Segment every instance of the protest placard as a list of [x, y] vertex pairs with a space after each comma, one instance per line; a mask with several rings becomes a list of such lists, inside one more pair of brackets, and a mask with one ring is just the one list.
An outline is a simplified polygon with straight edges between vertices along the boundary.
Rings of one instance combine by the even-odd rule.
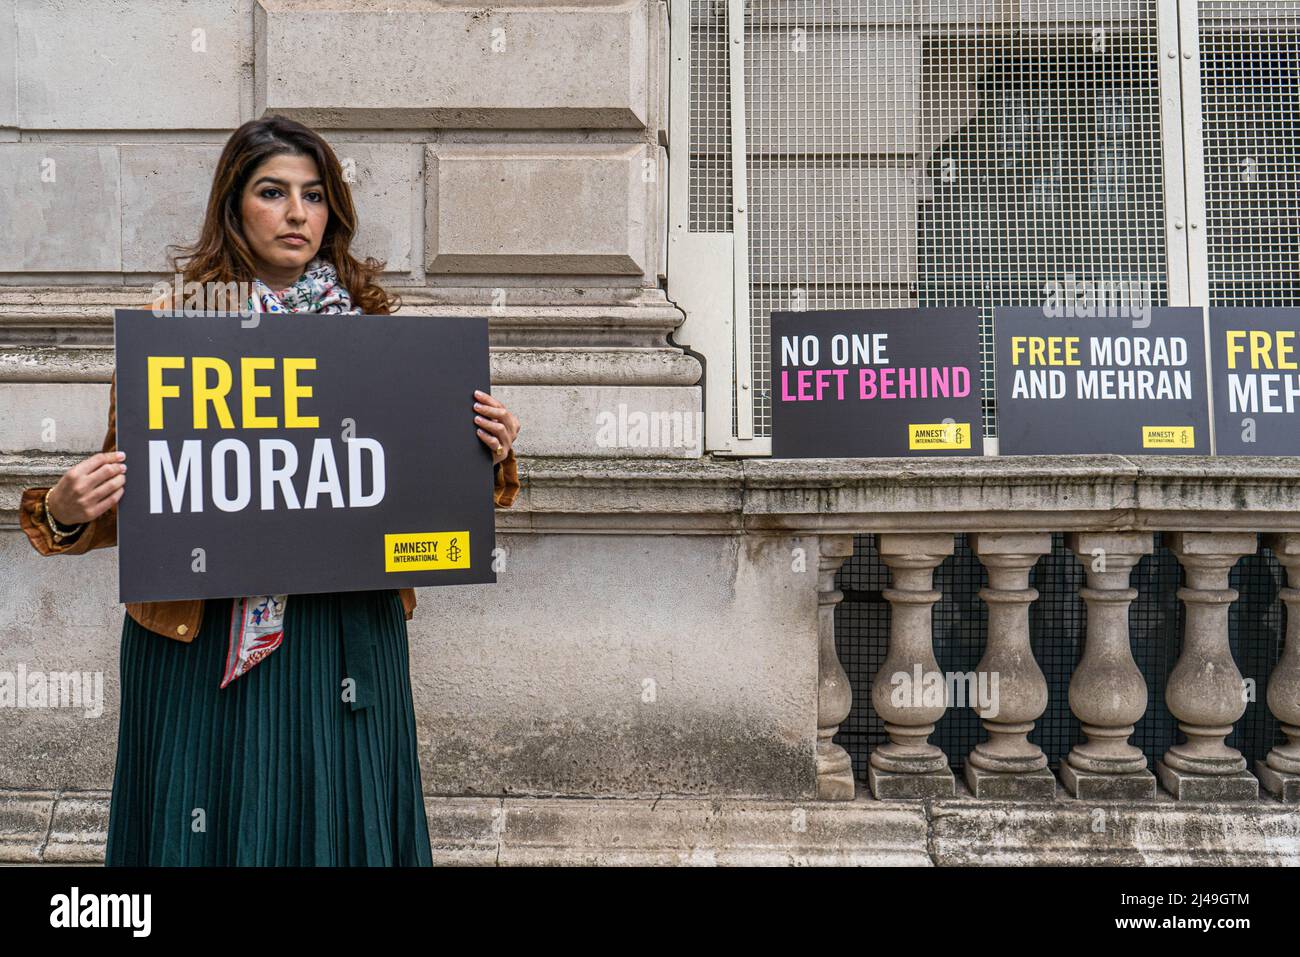
[[126, 452], [130, 479], [118, 505], [119, 601], [126, 602], [287, 593], [310, 593], [495, 581], [492, 455], [477, 438], [473, 418], [474, 389], [489, 390], [490, 374], [486, 319], [406, 316], [182, 314], [155, 315], [148, 310], [117, 310], [115, 323], [117, 376], [117, 447]]
[[1300, 360], [1297, 355], [1297, 332], [1300, 328], [1300, 308], [1210, 308], [1209, 316], [1217, 454], [1231, 455], [1300, 455]]
[[932, 309], [876, 309], [773, 312], [771, 326], [772, 455], [778, 458], [941, 455], [982, 455], [983, 449], [978, 311], [973, 308], [936, 308]]
[[999, 454], [1147, 453], [1170, 454], [1210, 454], [1210, 440], [1203, 315], [1199, 308], [1155, 307], [1143, 319], [1052, 315], [1037, 307], [995, 308], [996, 412]]

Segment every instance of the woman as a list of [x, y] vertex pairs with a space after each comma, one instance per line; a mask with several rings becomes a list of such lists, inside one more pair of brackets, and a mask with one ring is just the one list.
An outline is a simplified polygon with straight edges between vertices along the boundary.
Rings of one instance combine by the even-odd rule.
[[[408, 665], [407, 621], [416, 603], [413, 588], [128, 604], [121, 642], [121, 712], [106, 854], [106, 865], [431, 865]], [[254, 311], [387, 314], [401, 303], [374, 282], [384, 263], [354, 260], [348, 249], [357, 224], [350, 192], [331, 146], [304, 125], [274, 115], [244, 124], [230, 137], [219, 160], [200, 239], [183, 254], [185, 288], [150, 305], [191, 308], [191, 283], [249, 283], [246, 308]], [[41, 554], [77, 554], [116, 543], [116, 506], [124, 491], [126, 463], [115, 443], [115, 375], [103, 451], [71, 467], [53, 487], [24, 490], [19, 522]], [[519, 487], [513, 446], [520, 422], [498, 400], [475, 391], [472, 404], [475, 429], [495, 461], [497, 506], [510, 506]], [[229, 309], [204, 300], [204, 311]]]

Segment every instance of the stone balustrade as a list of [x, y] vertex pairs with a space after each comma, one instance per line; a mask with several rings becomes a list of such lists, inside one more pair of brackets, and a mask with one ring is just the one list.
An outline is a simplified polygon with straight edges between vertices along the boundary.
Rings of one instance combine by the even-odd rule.
[[[1079, 593], [1087, 608], [1086, 640], [1069, 684], [1069, 705], [1084, 735], [1060, 764], [1059, 780], [1068, 796], [1088, 800], [1156, 800], [1158, 784], [1177, 801], [1256, 801], [1261, 789], [1287, 803], [1300, 800], [1296, 718], [1300, 711], [1300, 655], [1295, 651], [1297, 619], [1289, 616], [1286, 646], [1268, 677], [1267, 704], [1287, 738], [1251, 771], [1241, 752], [1225, 743], [1252, 698], [1230, 650], [1228, 609], [1239, 593], [1228, 586], [1230, 572], [1240, 557], [1257, 552], [1258, 535], [1237, 531], [1176, 531], [1167, 537], [1188, 582], [1176, 592], [1185, 609], [1179, 656], [1165, 687], [1164, 699], [1186, 741], [1172, 745], [1154, 765], [1129, 739], [1148, 709], [1148, 688], [1131, 651], [1128, 612], [1139, 591], [1128, 584], [1134, 565], [1154, 548], [1152, 532], [1074, 532], [1068, 536], [1069, 548], [1086, 568], [1087, 584]], [[925, 676], [939, 692], [948, 689], [932, 646], [930, 610], [942, 595], [931, 587], [933, 570], [954, 551], [953, 533], [882, 532], [875, 546], [893, 581], [883, 593], [891, 608], [886, 655], [871, 689], [871, 702], [889, 737], [871, 750], [867, 777], [872, 795], [879, 799], [952, 798], [958, 794], [948, 756], [928, 739], [950, 704], [944, 695], [896, 694], [897, 687], [915, 687], [897, 677]], [[975, 672], [979, 688], [994, 687], [998, 693], [983, 726], [989, 737], [965, 756], [965, 782], [976, 799], [1054, 800], [1057, 786], [1043, 751], [1027, 739], [1047, 703], [1047, 686], [1031, 647], [1028, 609], [1039, 593], [1027, 584], [1034, 563], [1050, 550], [1050, 534], [977, 532], [969, 536], [991, 582], [978, 593], [988, 607], [987, 649]], [[1300, 533], [1270, 533], [1265, 540], [1293, 575]], [[1286, 586], [1279, 599], [1293, 606], [1297, 589]], [[833, 729], [822, 727], [818, 733], [823, 742]], [[841, 669], [834, 658], [821, 667]], [[823, 557], [823, 572], [836, 560]]]
[[[1060, 796], [1088, 800], [1155, 801], [1161, 790], [1178, 801], [1239, 802], [1270, 796], [1284, 802], [1300, 801], [1300, 659], [1297, 616], [1288, 614], [1286, 644], [1267, 677], [1266, 705], [1286, 738], [1253, 767], [1227, 740], [1254, 697], [1229, 648], [1229, 608], [1240, 595], [1228, 585], [1231, 571], [1243, 557], [1269, 547], [1289, 576], [1277, 599], [1291, 609], [1297, 602], [1295, 567], [1300, 560], [1300, 529], [1292, 516], [1280, 513], [1281, 497], [1293, 498], [1295, 467], [1287, 460], [1094, 456], [1055, 461], [1030, 457], [890, 463], [881, 460], [823, 463], [823, 485], [815, 494], [796, 479], [809, 463], [746, 463], [748, 527], [813, 527], [824, 535], [822, 611], [837, 600], [832, 569], [855, 534], [874, 533], [877, 558], [888, 570], [889, 633], [871, 637], [886, 647], [868, 696], [888, 738], [873, 745], [863, 777], [877, 799], [953, 798], [960, 793], [951, 768], [961, 756], [967, 790], [976, 799], [1051, 801]], [[965, 533], [989, 580], [978, 592], [988, 612], [985, 652], [972, 676], [980, 687], [996, 687], [996, 707], [974, 701], [987, 737], [965, 755], [946, 754], [929, 738], [951, 705], [946, 695], [915, 692], [916, 680], [933, 680], [934, 689], [948, 690], [933, 648], [931, 610], [943, 595], [934, 588], [934, 571], [953, 553], [956, 533]], [[1069, 682], [1068, 703], [1083, 732], [1055, 773], [1029, 736], [1048, 705], [1048, 687], [1032, 648], [1029, 610], [1039, 594], [1029, 583], [1033, 566], [1051, 550], [1052, 531], [1062, 531], [1087, 580], [1077, 593], [1086, 608], [1086, 636]], [[1169, 674], [1162, 698], [1183, 739], [1153, 761], [1129, 740], [1150, 706], [1150, 690], [1133, 656], [1128, 611], [1139, 593], [1129, 579], [1141, 558], [1153, 552], [1156, 530], [1181, 566], [1184, 584], [1176, 593], [1183, 610], [1177, 661]], [[819, 768], [837, 766], [826, 746], [850, 708], [842, 701], [819, 729]], [[823, 633], [821, 669], [841, 674], [841, 667]], [[846, 795], [842, 778], [818, 788], [825, 797]]]

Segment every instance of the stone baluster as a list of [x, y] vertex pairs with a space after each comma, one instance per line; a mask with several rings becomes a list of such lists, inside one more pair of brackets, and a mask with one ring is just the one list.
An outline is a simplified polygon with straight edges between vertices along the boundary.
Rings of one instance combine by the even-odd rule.
[[1056, 779], [1047, 768], [1047, 757], [1039, 746], [1028, 741], [1028, 736], [1047, 707], [1048, 686], [1031, 648], [1028, 607], [1040, 594], [1029, 585], [1030, 572], [1041, 556], [1051, 552], [1051, 533], [981, 533], [971, 536], [972, 548], [987, 570], [989, 585], [978, 592], [988, 606], [988, 638], [984, 655], [977, 666], [974, 705], [990, 738], [974, 747], [965, 764], [965, 780], [976, 799], [1049, 800], [1055, 797]]
[[1224, 741], [1247, 707], [1243, 679], [1231, 655], [1228, 628], [1228, 609], [1239, 593], [1228, 587], [1230, 572], [1241, 556], [1257, 552], [1257, 536], [1250, 532], [1180, 532], [1172, 534], [1170, 547], [1184, 568], [1186, 585], [1177, 591], [1185, 606], [1185, 624], [1180, 655], [1166, 686], [1166, 703], [1188, 741], [1172, 746], [1156, 765], [1161, 784], [1178, 800], [1209, 801], [1257, 800], [1258, 780], [1246, 770], [1245, 757]]
[[891, 741], [874, 749], [869, 758], [868, 779], [872, 794], [879, 799], [913, 799], [955, 796], [955, 780], [943, 750], [927, 741], [937, 720], [945, 713], [947, 705], [946, 684], [932, 649], [932, 609], [942, 594], [932, 589], [934, 569], [955, 550], [952, 534], [918, 533], [883, 533], [877, 536], [879, 557], [891, 569], [891, 587], [882, 591], [892, 610], [888, 651], [872, 685], [872, 701]]
[[1071, 533], [1067, 544], [1085, 566], [1088, 584], [1079, 590], [1087, 609], [1085, 649], [1069, 683], [1068, 697], [1071, 711], [1079, 719], [1086, 742], [1075, 745], [1060, 766], [1062, 784], [1070, 794], [1082, 800], [1155, 799], [1156, 783], [1143, 752], [1128, 742], [1136, 723], [1145, 714], [1148, 698], [1147, 686], [1132, 656], [1128, 619], [1129, 606], [1139, 593], [1130, 584], [1132, 570], [1143, 555], [1153, 552], [1154, 540], [1151, 532]]
[[1256, 763], [1256, 774], [1261, 783], [1275, 798], [1288, 803], [1300, 802], [1300, 587], [1300, 534], [1291, 533], [1267, 535], [1264, 542], [1286, 569], [1288, 586], [1281, 589], [1279, 596], [1286, 606], [1286, 634], [1283, 652], [1268, 678], [1266, 698], [1270, 711], [1279, 722], [1287, 740], [1286, 744], [1273, 747], [1265, 759]]
[[854, 546], [853, 535], [824, 535], [819, 537], [818, 580], [818, 633], [819, 637], [818, 726], [816, 750], [817, 796], [819, 800], [852, 800], [855, 795], [855, 781], [850, 757], [844, 749], [833, 742], [832, 738], [850, 711], [852, 700], [850, 683], [838, 657], [835, 636], [835, 608], [843, 597], [843, 592], [835, 588], [835, 576], [845, 560], [852, 555]]

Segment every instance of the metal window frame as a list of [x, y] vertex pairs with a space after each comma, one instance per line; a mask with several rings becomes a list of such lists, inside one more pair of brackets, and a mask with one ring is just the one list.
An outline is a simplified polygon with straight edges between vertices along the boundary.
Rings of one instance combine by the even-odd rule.
[[[689, 232], [691, 0], [668, 0], [670, 28], [668, 295], [687, 314], [674, 339], [704, 359], [705, 451], [733, 456], [770, 456], [771, 438], [754, 435], [754, 393], [749, 295], [744, 28], [747, 0], [715, 0], [728, 10], [732, 233]], [[1205, 191], [1202, 143], [1197, 0], [1154, 0], [1156, 7], [1166, 239], [1167, 287], [1170, 305], [1208, 306], [1208, 251], [1205, 230]], [[997, 439], [986, 439], [984, 455], [997, 455]]]
[[1191, 305], [1187, 218], [1186, 159], [1184, 147], [1184, 130], [1186, 115], [1181, 83], [1181, 40], [1179, 0], [1159, 0], [1157, 9], [1160, 64], [1161, 127], [1165, 198], [1167, 269], [1167, 288], [1170, 307]]
[[1205, 229], [1206, 207], [1199, 41], [1199, 0], [1177, 0], [1178, 38], [1183, 147], [1184, 157], [1183, 169], [1185, 190], [1187, 268], [1189, 279], [1189, 305], [1209, 307], [1208, 243]]
[[[1188, 296], [1187, 305], [1201, 308], [1203, 323], [1203, 340], [1206, 344], [1205, 355], [1207, 403], [1213, 411], [1214, 372], [1210, 351], [1208, 242], [1206, 232], [1206, 209], [1199, 39], [1199, 0], [1176, 0], [1178, 33], [1176, 61], [1179, 69], [1177, 89], [1180, 96], [1182, 152], [1183, 213], [1186, 226], [1184, 240]], [[1210, 414], [1208, 424], [1211, 456], [1217, 454], [1215, 416]], [[1163, 9], [1169, 0], [1160, 0]]]
[[[689, 227], [691, 29], [689, 0], [669, 0], [670, 58], [668, 295], [687, 315], [674, 337], [676, 342], [698, 354], [704, 361], [704, 449], [708, 452], [740, 456], [770, 456], [770, 438], [753, 436], [753, 400], [748, 287], [748, 237], [746, 228], [744, 70], [744, 0], [727, 0], [730, 33], [729, 86], [732, 144], [732, 233], [690, 232]], [[737, 411], [738, 428], [732, 429], [733, 406]]]

